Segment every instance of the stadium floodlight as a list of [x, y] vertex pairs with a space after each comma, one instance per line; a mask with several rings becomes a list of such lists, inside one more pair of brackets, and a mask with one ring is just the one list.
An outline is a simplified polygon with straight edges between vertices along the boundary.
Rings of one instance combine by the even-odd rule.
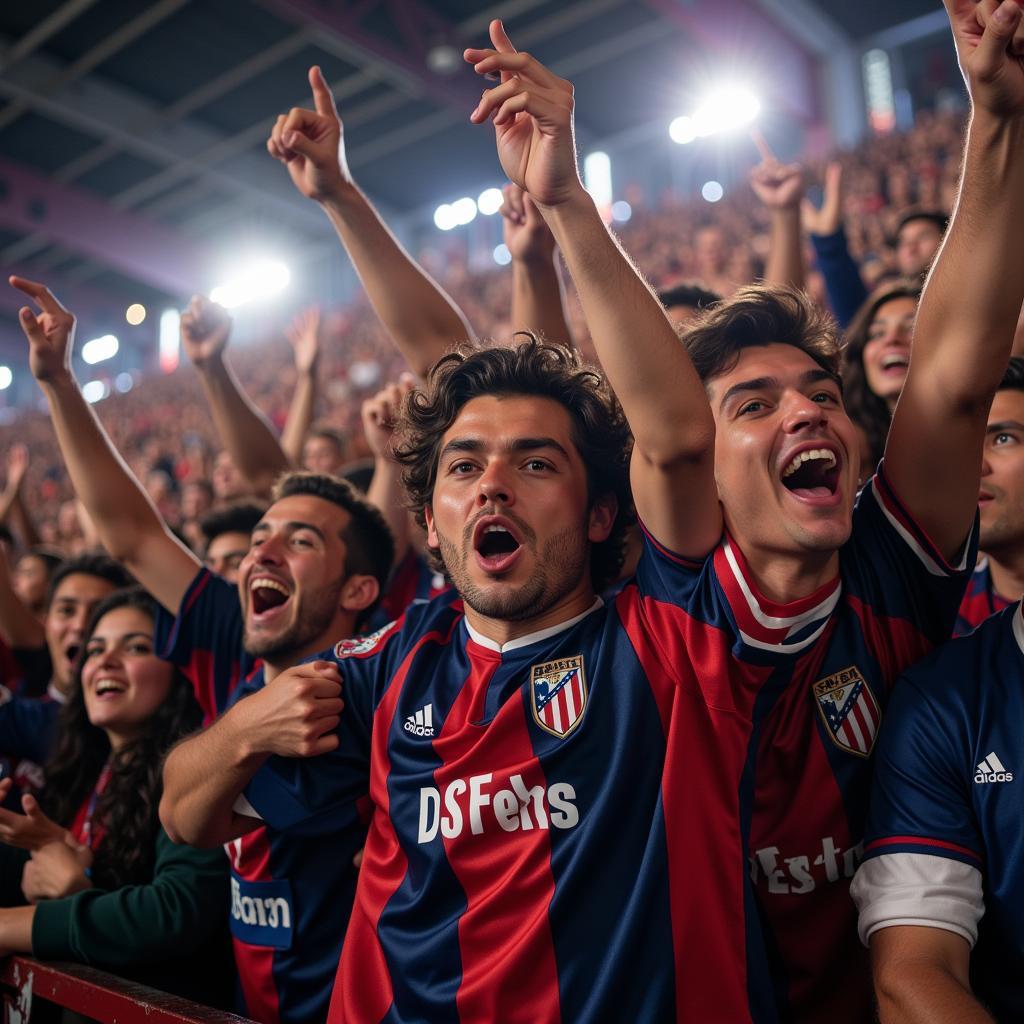
[[180, 313], [175, 309], [171, 308], [165, 310], [161, 313], [159, 327], [159, 364], [163, 373], [171, 373], [178, 367], [180, 355]]
[[481, 193], [477, 200], [477, 206], [480, 214], [486, 216], [490, 216], [498, 212], [503, 203], [503, 194], [501, 190], [497, 188], [488, 188]]
[[626, 200], [620, 200], [613, 203], [611, 209], [612, 219], [617, 222], [624, 223], [629, 221], [632, 215], [632, 207]]
[[116, 336], [108, 334], [87, 341], [82, 347], [81, 353], [83, 361], [91, 365], [113, 358], [119, 350], [119, 342]]
[[681, 116], [674, 119], [669, 126], [669, 133], [672, 140], [678, 144], [683, 145], [693, 142], [697, 135], [692, 118], [688, 116]]
[[600, 210], [606, 211], [610, 208], [612, 201], [612, 174], [610, 157], [606, 152], [596, 151], [585, 157], [584, 164], [584, 181], [585, 187]]
[[91, 380], [82, 387], [82, 393], [87, 402], [93, 404], [100, 401], [109, 395], [109, 387], [103, 380]]
[[0, 390], [5, 390], [10, 387], [13, 381], [13, 374], [11, 368], [5, 365], [0, 365]]
[[669, 124], [669, 134], [673, 141], [681, 145], [689, 144], [696, 139], [748, 126], [756, 119], [760, 111], [760, 101], [748, 87], [737, 83], [723, 83], [711, 89], [703, 97], [691, 115], [677, 117]]
[[441, 231], [449, 231], [456, 227], [458, 222], [452, 208], [451, 204], [446, 203], [437, 207], [434, 214], [434, 223]]
[[507, 265], [511, 262], [512, 258], [509, 248], [503, 243], [501, 243], [493, 249], [493, 260], [499, 265], [503, 266]]
[[259, 260], [246, 266], [227, 282], [212, 289], [210, 293], [211, 300], [229, 309], [235, 308], [255, 300], [264, 300], [277, 294], [287, 287], [291, 276], [288, 267], [280, 261], [270, 260]]
[[463, 226], [468, 224], [474, 220], [477, 214], [477, 204], [471, 197], [463, 197], [458, 199], [451, 204], [451, 209], [453, 217], [457, 226]]
[[143, 304], [138, 303], [134, 303], [126, 309], [125, 318], [128, 324], [133, 326], [137, 326], [143, 323], [147, 315], [147, 311]]
[[701, 193], [702, 197], [709, 203], [715, 203], [722, 199], [724, 195], [724, 190], [722, 185], [716, 180], [709, 180], [702, 185]]

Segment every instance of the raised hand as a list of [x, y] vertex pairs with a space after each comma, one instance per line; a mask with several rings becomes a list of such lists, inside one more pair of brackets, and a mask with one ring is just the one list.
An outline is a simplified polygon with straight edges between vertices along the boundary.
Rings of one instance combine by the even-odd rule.
[[344, 150], [343, 128], [332, 94], [319, 67], [314, 65], [309, 72], [309, 81], [313, 95], [314, 110], [295, 107], [286, 115], [279, 115], [267, 143], [268, 152], [286, 166], [297, 189], [308, 198], [321, 201], [334, 194], [340, 186], [353, 183]]
[[1024, 33], [1022, 29], [1022, 10], [1017, 0], [981, 0], [944, 0], [954, 37], [959, 63], [974, 107], [1003, 118], [1024, 113], [1024, 61], [1020, 55], [1024, 50]]
[[515, 184], [508, 184], [503, 188], [504, 201], [500, 210], [503, 220], [503, 238], [513, 260], [529, 263], [536, 262], [550, 263], [556, 246], [554, 238], [545, 220], [528, 194]]
[[[65, 830], [46, 816], [42, 811], [34, 797], [27, 794], [22, 797], [23, 815], [0, 808], [0, 841], [12, 846], [33, 851], [53, 842], [65, 842], [67, 834]], [[11, 790], [13, 782], [10, 778], [0, 782], [0, 803], [5, 801]]]
[[71, 376], [71, 358], [76, 320], [74, 315], [61, 304], [45, 285], [12, 274], [9, 278], [9, 283], [26, 294], [39, 306], [41, 313], [37, 315], [29, 306], [19, 309], [19, 322], [30, 344], [29, 367], [34, 377], [40, 382], [56, 380], [59, 376]]
[[555, 75], [527, 53], [516, 51], [499, 20], [490, 23], [491, 49], [466, 49], [463, 56], [480, 76], [498, 72], [502, 81], [494, 88], [486, 91], [469, 119], [478, 125], [493, 118], [499, 159], [508, 179], [531, 195], [535, 202], [544, 206], [554, 206], [565, 202], [582, 192], [576, 157], [573, 124], [573, 85]]
[[369, 448], [376, 459], [388, 459], [392, 457], [391, 443], [395, 426], [401, 406], [406, 396], [416, 386], [412, 374], [403, 373], [397, 383], [391, 383], [387, 385], [371, 398], [364, 401], [361, 410], [363, 429]]
[[762, 162], [753, 169], [750, 176], [751, 185], [759, 200], [769, 209], [791, 209], [799, 205], [804, 193], [804, 177], [803, 168], [798, 164], [783, 164], [777, 159], [760, 132], [753, 131], [752, 136], [762, 157]]
[[193, 296], [189, 305], [181, 316], [180, 326], [182, 346], [191, 362], [200, 367], [221, 355], [227, 344], [232, 322], [227, 312], [223, 307], [203, 296]]
[[824, 176], [823, 197], [821, 207], [817, 208], [806, 197], [801, 204], [801, 213], [804, 227], [811, 235], [826, 236], [834, 234], [842, 224], [842, 186], [843, 166], [837, 161], [832, 161], [827, 165]]
[[6, 464], [7, 474], [6, 487], [9, 492], [15, 492], [20, 489], [30, 464], [28, 447], [20, 443], [16, 443], [11, 445], [7, 455]]
[[295, 368], [301, 374], [314, 372], [319, 359], [321, 339], [320, 335], [321, 315], [320, 309], [314, 306], [300, 313], [286, 330], [286, 335], [293, 349]]

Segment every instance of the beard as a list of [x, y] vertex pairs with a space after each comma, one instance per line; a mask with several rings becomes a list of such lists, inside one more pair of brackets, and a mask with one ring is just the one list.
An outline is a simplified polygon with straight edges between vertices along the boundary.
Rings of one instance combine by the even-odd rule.
[[[468, 561], [473, 552], [471, 528], [467, 529], [461, 553], [457, 546], [438, 531], [439, 550], [452, 583], [464, 602], [477, 613], [489, 618], [513, 622], [523, 621], [539, 616], [555, 605], [581, 583], [589, 563], [590, 549], [585, 523], [570, 527], [548, 539], [541, 549], [532, 574], [523, 584], [513, 587], [498, 580], [482, 585], [472, 580], [468, 568]], [[524, 528], [523, 533], [529, 538], [524, 543], [536, 552], [532, 531], [527, 534]]]
[[[337, 612], [340, 594], [347, 579], [343, 578], [313, 591], [300, 601], [296, 600], [291, 623], [275, 634], [261, 634], [253, 635], [246, 629], [243, 641], [245, 650], [250, 656], [270, 660], [288, 660], [326, 632]], [[324, 646], [331, 641], [326, 640]]]

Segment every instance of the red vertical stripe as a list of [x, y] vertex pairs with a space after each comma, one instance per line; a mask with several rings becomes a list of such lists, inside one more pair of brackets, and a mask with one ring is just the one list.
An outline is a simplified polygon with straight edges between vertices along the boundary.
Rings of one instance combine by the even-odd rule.
[[[279, 1024], [280, 1018], [279, 998], [273, 973], [274, 959], [274, 947], [254, 945], [232, 938], [240, 985], [249, 1016], [263, 1024]], [[272, 878], [269, 868], [270, 848], [265, 827], [241, 837], [239, 854], [236, 862], [229, 849], [229, 856], [238, 875], [246, 880], [265, 881]]]
[[370, 772], [370, 794], [373, 810], [356, 894], [328, 1013], [329, 1023], [378, 1021], [386, 1014], [393, 1001], [393, 992], [388, 967], [377, 933], [380, 916], [390, 898], [403, 882], [407, 869], [407, 858], [399, 843], [390, 818], [388, 783], [390, 763], [388, 742], [396, 708], [413, 659], [424, 644], [447, 640], [436, 633], [425, 634], [406, 657], [391, 682], [374, 715]]
[[480, 782], [481, 791], [492, 796], [500, 790], [512, 790], [511, 777], [518, 774], [527, 788], [540, 787], [544, 795], [540, 815], [532, 799], [525, 807], [534, 828], [507, 832], [498, 825], [492, 804], [481, 807], [482, 834], [472, 834], [468, 792], [458, 797], [464, 825], [459, 835], [444, 840], [450, 866], [466, 892], [467, 908], [459, 923], [463, 976], [456, 1002], [460, 1018], [466, 1021], [496, 1021], [538, 1024], [560, 1020], [558, 977], [548, 913], [555, 886], [550, 863], [548, 820], [545, 777], [533, 751], [522, 699], [510, 698], [490, 725], [475, 726], [482, 719], [487, 685], [501, 661], [491, 651], [475, 657], [468, 679], [450, 711], [433, 748], [444, 764], [434, 772], [442, 797], [451, 781], [462, 778], [468, 785], [474, 765], [504, 766], [489, 782]]

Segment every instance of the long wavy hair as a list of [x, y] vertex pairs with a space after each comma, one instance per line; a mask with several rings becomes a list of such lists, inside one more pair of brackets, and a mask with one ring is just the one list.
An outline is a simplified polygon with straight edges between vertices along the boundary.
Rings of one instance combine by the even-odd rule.
[[922, 290], [921, 282], [905, 280], [885, 283], [865, 300], [848, 327], [843, 353], [844, 404], [850, 417], [865, 433], [872, 453], [872, 469], [882, 458], [891, 421], [891, 414], [885, 400], [871, 390], [864, 365], [863, 355], [872, 322], [881, 307], [893, 299], [910, 298], [919, 303]]
[[45, 811], [62, 826], [70, 827], [81, 805], [89, 798], [107, 761], [111, 763], [112, 775], [95, 808], [95, 820], [103, 825], [104, 837], [94, 852], [92, 879], [99, 888], [109, 889], [150, 881], [154, 865], [154, 840], [159, 828], [158, 807], [162, 791], [162, 765], [165, 754], [175, 742], [200, 726], [201, 713], [187, 679], [175, 668], [167, 698], [148, 721], [145, 733], [113, 755], [106, 733], [88, 720], [82, 686], [83, 655], [102, 617], [123, 606], [139, 610], [155, 622], [157, 607], [155, 600], [139, 586], [113, 592], [97, 604], [87, 626], [68, 701], [60, 711], [54, 752], [45, 768], [46, 782], [41, 800]]

